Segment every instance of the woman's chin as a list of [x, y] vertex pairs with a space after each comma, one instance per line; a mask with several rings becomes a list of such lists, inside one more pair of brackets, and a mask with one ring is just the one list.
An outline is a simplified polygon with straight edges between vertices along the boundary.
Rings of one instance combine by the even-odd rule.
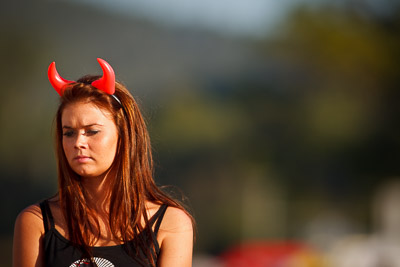
[[75, 169], [74, 172], [83, 178], [91, 178], [99, 176], [100, 175], [92, 171], [84, 169]]

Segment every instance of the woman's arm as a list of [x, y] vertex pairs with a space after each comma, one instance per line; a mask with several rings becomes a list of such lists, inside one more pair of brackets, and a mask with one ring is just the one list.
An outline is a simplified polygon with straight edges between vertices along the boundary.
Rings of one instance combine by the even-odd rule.
[[188, 215], [183, 211], [177, 208], [168, 207], [166, 212], [162, 221], [158, 235], [158, 238], [160, 246], [160, 254], [158, 260], [158, 267], [167, 267], [171, 266], [178, 267], [188, 267], [192, 266], [193, 240], [193, 227], [192, 222]]
[[44, 266], [43, 259], [43, 252], [42, 239], [44, 232], [43, 220], [40, 209], [37, 205], [32, 205], [21, 212], [18, 216], [15, 223], [13, 245], [13, 267], [40, 267]]

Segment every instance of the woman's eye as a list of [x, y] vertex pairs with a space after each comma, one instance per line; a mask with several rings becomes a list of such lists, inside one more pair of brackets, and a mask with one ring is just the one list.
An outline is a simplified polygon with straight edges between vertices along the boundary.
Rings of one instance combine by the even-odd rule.
[[63, 136], [69, 137], [73, 136], [74, 132], [72, 131], [67, 131], [63, 133]]
[[94, 135], [98, 133], [100, 131], [96, 130], [87, 130], [85, 133], [87, 136]]

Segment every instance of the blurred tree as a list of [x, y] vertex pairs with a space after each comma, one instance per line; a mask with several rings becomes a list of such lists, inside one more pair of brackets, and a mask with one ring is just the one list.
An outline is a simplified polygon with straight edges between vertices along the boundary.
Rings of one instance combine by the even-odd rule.
[[[273, 225], [282, 225], [276, 237], [289, 238], [298, 236], [302, 228], [314, 216], [329, 209], [338, 210], [350, 219], [359, 222], [362, 227], [359, 231], [367, 230], [369, 218], [369, 197], [377, 184], [385, 177], [399, 173], [400, 131], [395, 121], [400, 111], [394, 103], [399, 94], [396, 88], [399, 71], [397, 64], [399, 37], [394, 18], [389, 28], [376, 17], [363, 14], [348, 5], [333, 5], [327, 4], [317, 7], [301, 6], [294, 10], [274, 36], [253, 44], [260, 57], [252, 69], [229, 81], [221, 81], [206, 95], [195, 90], [177, 90], [186, 93], [173, 96], [168, 108], [155, 122], [154, 131], [165, 139], [160, 139], [160, 162], [167, 162], [168, 172], [160, 172], [161, 177], [168, 179], [188, 180], [186, 189], [193, 198], [194, 209], [199, 213], [200, 237], [200, 248], [217, 251], [232, 242], [254, 237], [254, 231], [244, 228], [252, 222], [261, 222], [266, 219], [258, 215], [260, 207], [268, 219], [270, 229], [274, 229]], [[274, 208], [254, 205], [252, 209], [244, 211], [239, 208], [257, 202], [275, 204]], [[259, 229], [258, 239], [275, 237], [267, 229]], [[266, 181], [273, 181], [281, 190], [275, 195], [267, 189], [275, 187]], [[261, 175], [261, 183], [255, 185], [254, 170]], [[281, 215], [273, 212], [278, 209], [287, 209]]]
[[[400, 111], [394, 99], [399, 99], [398, 82], [399, 68], [397, 63], [399, 59], [398, 47], [400, 43], [398, 12], [399, 6], [384, 18], [373, 14], [371, 9], [364, 9], [362, 15], [353, 6], [345, 5], [339, 6], [327, 4], [314, 8], [303, 6], [295, 9], [282, 28], [271, 41], [267, 39], [262, 48], [267, 58], [271, 57], [285, 65], [282, 75], [282, 83], [278, 85], [289, 105], [281, 105], [285, 114], [288, 107], [291, 119], [285, 121], [288, 130], [278, 142], [276, 149], [287, 152], [276, 159], [290, 186], [290, 195], [293, 203], [301, 200], [316, 201], [320, 191], [324, 192], [323, 199], [336, 205], [363, 222], [368, 221], [368, 207], [363, 203], [369, 203], [368, 197], [382, 178], [398, 174], [400, 170], [397, 163], [400, 158], [400, 128], [395, 121]], [[296, 214], [295, 210], [300, 210], [296, 204], [290, 214]], [[316, 195], [314, 200], [308, 199], [310, 194]], [[304, 211], [297, 216], [305, 216]]]

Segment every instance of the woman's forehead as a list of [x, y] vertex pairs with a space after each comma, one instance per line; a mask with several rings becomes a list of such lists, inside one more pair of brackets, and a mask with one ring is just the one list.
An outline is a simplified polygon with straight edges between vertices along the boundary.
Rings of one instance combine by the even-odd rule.
[[61, 119], [63, 125], [76, 124], [83, 124], [87, 125], [94, 124], [98, 124], [101, 122], [106, 123], [110, 121], [113, 122], [112, 116], [110, 112], [106, 109], [99, 106], [91, 102], [76, 102], [68, 104], [63, 108]]

